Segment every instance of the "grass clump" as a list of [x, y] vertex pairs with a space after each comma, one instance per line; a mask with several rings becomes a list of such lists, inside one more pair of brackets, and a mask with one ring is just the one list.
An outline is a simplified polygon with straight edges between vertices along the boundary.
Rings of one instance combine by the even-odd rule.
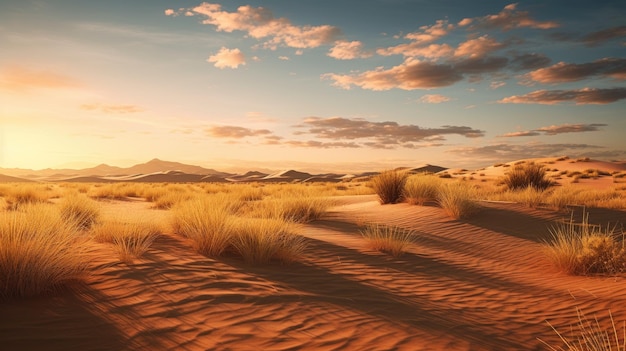
[[121, 261], [130, 264], [133, 262], [134, 258], [140, 258], [150, 247], [156, 238], [160, 235], [161, 231], [158, 225], [150, 223], [131, 223], [114, 220], [104, 222], [97, 225], [92, 228], [92, 233], [96, 241], [113, 244], [118, 254]]
[[455, 183], [449, 183], [442, 186], [438, 195], [437, 200], [440, 207], [451, 217], [455, 219], [467, 218], [476, 213], [480, 208], [479, 204], [474, 200], [475, 190], [465, 183], [459, 182]]
[[296, 197], [287, 195], [286, 197], [270, 198], [256, 202], [249, 206], [247, 216], [258, 218], [272, 218], [284, 220], [297, 223], [306, 223], [321, 218], [326, 212], [329, 207], [332, 206], [332, 201], [326, 198], [304, 195]]
[[57, 208], [51, 205], [41, 204], [24, 205], [19, 211], [0, 213], [0, 298], [23, 297], [40, 295], [62, 287], [70, 282], [78, 280], [86, 273], [87, 261], [85, 254], [85, 242], [81, 240], [78, 229], [75, 224], [63, 220]]
[[85, 229], [91, 227], [98, 219], [100, 215], [100, 208], [97, 203], [83, 195], [79, 195], [75, 193], [68, 194], [59, 205], [61, 217], [66, 220], [75, 222], [80, 228]]
[[545, 190], [553, 184], [551, 180], [547, 178], [547, 172], [543, 165], [541, 165], [534, 163], [527, 163], [514, 166], [512, 170], [505, 175], [503, 181], [507, 188], [513, 190], [522, 190], [528, 187], [532, 187], [538, 190]]
[[215, 257], [220, 256], [225, 250], [229, 248], [234, 233], [236, 218], [233, 214], [239, 206], [233, 204], [233, 200], [224, 196], [217, 196], [215, 195], [191, 200], [180, 204], [176, 206], [172, 209], [172, 226], [175, 232], [191, 240], [196, 251], [206, 256]]
[[404, 188], [404, 198], [411, 204], [423, 206], [425, 202], [434, 201], [437, 199], [437, 195], [442, 184], [440, 179], [433, 175], [421, 174], [417, 174], [408, 178]]
[[375, 192], [378, 196], [381, 204], [394, 204], [403, 201], [404, 188], [409, 175], [406, 171], [398, 170], [387, 170], [372, 178], [372, 186]]
[[583, 312], [577, 309], [578, 320], [576, 326], [570, 327], [570, 333], [566, 334], [558, 331], [555, 327], [548, 322], [548, 324], [558, 336], [562, 342], [562, 346], [554, 347], [540, 339], [551, 351], [626, 351], [626, 322], [623, 322], [621, 329], [617, 326], [609, 310], [609, 314], [611, 325], [608, 329], [601, 326], [597, 316], [590, 321]]
[[232, 238], [232, 246], [234, 251], [244, 259], [247, 263], [256, 264], [268, 263], [272, 260], [278, 260], [285, 263], [297, 261], [304, 251], [306, 247], [306, 242], [304, 238], [296, 233], [298, 227], [294, 223], [283, 220], [272, 218], [242, 218], [237, 221], [234, 227], [234, 234]]
[[399, 227], [376, 224], [369, 224], [361, 231], [361, 235], [367, 240], [368, 244], [372, 249], [390, 254], [395, 257], [402, 255], [411, 244], [413, 241], [413, 232]]
[[48, 188], [37, 185], [29, 184], [18, 184], [7, 189], [4, 196], [7, 204], [7, 209], [12, 210], [17, 210], [20, 206], [47, 202], [49, 198], [48, 193]]
[[603, 230], [600, 226], [588, 223], [588, 214], [583, 212], [583, 219], [581, 223], [575, 223], [572, 217], [568, 223], [563, 223], [550, 229], [552, 237], [550, 242], [544, 244], [546, 252], [556, 267], [569, 274], [578, 275], [605, 274], [616, 274], [626, 271], [626, 251], [623, 232], [620, 236], [615, 230], [615, 227], [608, 227]]

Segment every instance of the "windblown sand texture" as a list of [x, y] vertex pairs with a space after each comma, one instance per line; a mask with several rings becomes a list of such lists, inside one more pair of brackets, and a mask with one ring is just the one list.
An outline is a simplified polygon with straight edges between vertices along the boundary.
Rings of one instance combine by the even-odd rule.
[[[308, 247], [300, 261], [290, 265], [275, 263], [259, 266], [247, 264], [237, 257], [208, 258], [195, 253], [190, 242], [171, 232], [161, 235], [146, 254], [132, 264], [121, 263], [110, 246], [94, 243], [89, 276], [85, 283], [51, 296], [0, 302], [0, 349], [8, 350], [548, 350], [538, 338], [556, 347], [562, 345], [546, 320], [565, 334], [577, 321], [577, 307], [606, 327], [610, 326], [609, 309], [618, 323], [626, 320], [626, 276], [577, 277], [565, 275], [554, 268], [543, 253], [541, 243], [549, 237], [549, 228], [557, 221], [569, 218], [569, 213], [543, 209], [532, 209], [519, 204], [491, 202], [482, 203], [482, 211], [468, 219], [454, 221], [436, 206], [413, 206], [408, 204], [380, 205], [375, 195], [337, 196], [337, 204], [321, 219], [305, 225], [302, 231], [308, 242]], [[398, 226], [415, 231], [415, 242], [404, 255], [396, 258], [370, 250], [359, 232], [367, 222]], [[144, 215], [156, 221], [167, 216], [168, 211], [151, 209], [148, 202], [111, 200], [104, 203], [103, 216], [111, 216], [118, 212]], [[600, 224], [626, 223], [626, 211], [603, 209], [588, 209], [590, 221]], [[574, 213], [580, 221], [581, 208]]]

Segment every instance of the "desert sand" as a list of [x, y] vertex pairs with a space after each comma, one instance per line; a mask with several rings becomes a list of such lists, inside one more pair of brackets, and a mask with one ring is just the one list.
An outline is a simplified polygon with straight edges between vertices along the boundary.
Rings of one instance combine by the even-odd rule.
[[[482, 211], [468, 219], [454, 221], [436, 206], [380, 205], [375, 195], [337, 196], [337, 204], [321, 219], [305, 225], [301, 234], [307, 238], [308, 248], [300, 261], [289, 265], [274, 263], [258, 266], [247, 264], [237, 257], [208, 258], [194, 252], [189, 241], [171, 232], [161, 235], [145, 255], [131, 264], [121, 263], [110, 246], [94, 243], [89, 277], [86, 282], [49, 296], [0, 302], [0, 349], [12, 350], [548, 350], [538, 338], [554, 346], [560, 346], [558, 337], [546, 321], [565, 333], [578, 321], [577, 308], [608, 327], [610, 310], [616, 322], [626, 321], [626, 276], [570, 276], [556, 270], [542, 252], [542, 241], [549, 236], [548, 229], [557, 221], [569, 218], [569, 213], [529, 208], [513, 203], [484, 202]], [[359, 226], [372, 222], [401, 226], [415, 231], [415, 242], [404, 255], [396, 258], [369, 249], [359, 233]], [[107, 201], [103, 210], [142, 213], [157, 220], [167, 216], [167, 211], [150, 209], [146, 201]], [[603, 209], [587, 209], [593, 223], [626, 223], [626, 211]], [[503, 166], [485, 171], [491, 178]], [[584, 169], [603, 166], [586, 163]], [[554, 168], [577, 164], [564, 162]]]

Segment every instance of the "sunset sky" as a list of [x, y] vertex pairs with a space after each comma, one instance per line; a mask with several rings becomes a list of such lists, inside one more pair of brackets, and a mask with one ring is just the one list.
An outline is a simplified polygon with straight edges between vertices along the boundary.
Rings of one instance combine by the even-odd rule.
[[401, 0], [286, 0], [209, 2], [162, 0], [58, 1], [3, 0], [0, 4], [0, 168], [88, 167], [103, 163], [123, 167], [157, 158], [223, 169], [374, 170], [427, 163], [450, 167], [480, 167], [521, 158], [567, 155], [612, 160], [626, 158], [626, 1], [533, 1]]

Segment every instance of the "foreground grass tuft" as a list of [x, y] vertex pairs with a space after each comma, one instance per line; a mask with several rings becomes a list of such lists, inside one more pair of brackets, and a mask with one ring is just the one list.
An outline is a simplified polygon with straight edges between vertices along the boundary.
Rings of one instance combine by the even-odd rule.
[[241, 218], [235, 223], [234, 235], [232, 239], [232, 245], [235, 252], [243, 258], [246, 262], [254, 264], [261, 264], [276, 260], [286, 263], [297, 261], [300, 258], [306, 247], [306, 242], [304, 238], [296, 233], [298, 227], [294, 223], [283, 220], [271, 218]]
[[100, 223], [92, 228], [92, 232], [95, 240], [100, 242], [104, 242], [113, 244], [118, 254], [121, 261], [130, 264], [133, 262], [134, 258], [140, 258], [150, 247], [156, 238], [160, 235], [161, 231], [158, 225], [150, 223], [131, 223], [114, 220]]
[[460, 182], [455, 183], [449, 183], [441, 187], [437, 200], [440, 207], [451, 217], [455, 219], [467, 218], [479, 211], [480, 207], [474, 199], [474, 189], [467, 184]]
[[410, 204], [419, 205], [424, 205], [424, 203], [431, 201], [436, 201], [440, 189], [442, 185], [441, 179], [433, 175], [422, 174], [418, 174], [409, 177], [405, 185], [403, 196]]
[[84, 275], [87, 265], [85, 254], [86, 245], [79, 235], [79, 231], [75, 224], [63, 220], [57, 208], [51, 205], [41, 204], [23, 205], [19, 210], [0, 214], [0, 298], [35, 296], [60, 288], [70, 282], [78, 280]]
[[372, 186], [379, 198], [380, 204], [394, 204], [403, 201], [403, 196], [404, 188], [408, 178], [408, 174], [406, 171], [398, 170], [387, 170], [372, 178]]
[[508, 189], [515, 190], [520, 190], [532, 187], [538, 190], [544, 190], [553, 185], [553, 182], [547, 178], [547, 172], [544, 166], [534, 163], [525, 163], [523, 164], [515, 165], [513, 169], [506, 174], [503, 180]]
[[75, 193], [71, 193], [65, 197], [59, 205], [60, 212], [63, 219], [75, 222], [80, 228], [85, 229], [91, 227], [98, 219], [100, 215], [100, 209], [99, 204], [83, 195], [80, 195]]
[[376, 224], [368, 224], [361, 232], [362, 236], [367, 240], [368, 244], [372, 249], [390, 254], [395, 257], [402, 255], [406, 251], [407, 247], [411, 245], [413, 241], [413, 232], [399, 227]]
[[577, 309], [578, 319], [577, 325], [570, 328], [570, 333], [567, 334], [560, 332], [548, 322], [549, 325], [559, 337], [562, 342], [562, 346], [556, 347], [548, 344], [539, 338], [551, 351], [626, 351], [626, 322], [622, 322], [622, 327], [618, 328], [609, 310], [609, 314], [611, 325], [609, 329], [602, 328], [596, 316], [592, 321], [588, 319], [583, 312]]
[[603, 274], [615, 274], [626, 271], [626, 249], [623, 234], [616, 233], [615, 227], [602, 229], [600, 226], [589, 224], [588, 219], [588, 214], [584, 213], [582, 223], [574, 223], [573, 218], [568, 222], [551, 228], [552, 240], [544, 245], [547, 254], [557, 268], [566, 273], [576, 275]]

